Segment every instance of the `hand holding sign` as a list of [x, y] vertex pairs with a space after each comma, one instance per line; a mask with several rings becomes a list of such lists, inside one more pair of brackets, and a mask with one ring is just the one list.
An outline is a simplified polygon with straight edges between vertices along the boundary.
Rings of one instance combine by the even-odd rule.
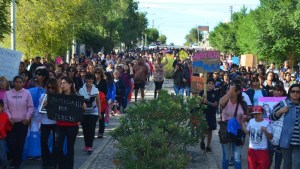
[[46, 106], [48, 118], [50, 119], [62, 121], [73, 122], [80, 122], [83, 120], [84, 108], [86, 108], [86, 106], [84, 103], [84, 98], [81, 96], [71, 95], [53, 94], [49, 94], [48, 97], [47, 108]]

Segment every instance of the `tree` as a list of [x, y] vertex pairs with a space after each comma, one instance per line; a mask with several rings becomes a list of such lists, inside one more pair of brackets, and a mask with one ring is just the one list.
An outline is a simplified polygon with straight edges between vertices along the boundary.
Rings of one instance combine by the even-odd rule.
[[9, 12], [8, 8], [10, 4], [11, 0], [1, 0], [0, 3], [0, 41], [2, 41], [5, 36], [3, 35], [10, 32], [10, 24], [8, 20]]
[[202, 39], [202, 34], [200, 33], [201, 32], [196, 29], [198, 28], [192, 28], [189, 33], [189, 35], [188, 33], [185, 37], [185, 41], [186, 39], [185, 45], [188, 46], [192, 43], [198, 43], [198, 38], [199, 36], [199, 41], [203, 40]]
[[[39, 0], [20, 0], [18, 8], [17, 19], [18, 26], [17, 29], [17, 49], [23, 52], [28, 57], [32, 57], [36, 55], [50, 55], [52, 56], [61, 55], [71, 47], [73, 40], [82, 43], [96, 51], [104, 47], [107, 53], [117, 46], [122, 42], [129, 46], [135, 44], [139, 38], [143, 35], [147, 26], [147, 21], [145, 14], [137, 12], [137, 3], [132, 0], [109, 0], [101, 1], [79, 0], [68, 1], [52, 0], [51, 1]], [[4, 44], [8, 46], [10, 39], [7, 37]]]
[[159, 36], [158, 40], [161, 41], [162, 44], [166, 44], [167, 37], [166, 36], [162, 34], [162, 35]]
[[266, 1], [268, 0], [261, 0], [261, 6], [257, 10], [257, 17], [256, 15], [257, 22], [257, 26], [259, 30], [260, 35], [258, 39], [259, 43], [259, 54], [270, 57], [273, 60], [281, 63], [288, 58], [290, 60], [295, 61], [297, 56], [300, 54], [300, 5], [299, 1], [293, 0], [288, 1], [282, 0]]
[[240, 48], [237, 44], [237, 30], [239, 29], [240, 23], [246, 16], [247, 14], [247, 8], [243, 7], [240, 11], [233, 14], [231, 19], [232, 21], [228, 23], [219, 23], [217, 27], [215, 27], [214, 31], [210, 33], [210, 38], [209, 36], [210, 43], [213, 47], [221, 51], [221, 52], [235, 54], [241, 54]]
[[146, 28], [147, 40], [148, 44], [151, 43], [156, 42], [159, 37], [159, 33], [157, 29], [155, 28], [148, 28], [147, 30]]
[[256, 15], [255, 11], [250, 11], [250, 13], [243, 18], [240, 22], [236, 35], [237, 41], [237, 46], [239, 47], [240, 51], [241, 54], [245, 54], [249, 53], [253, 54], [257, 56], [259, 53], [258, 45], [259, 31], [256, 24]]

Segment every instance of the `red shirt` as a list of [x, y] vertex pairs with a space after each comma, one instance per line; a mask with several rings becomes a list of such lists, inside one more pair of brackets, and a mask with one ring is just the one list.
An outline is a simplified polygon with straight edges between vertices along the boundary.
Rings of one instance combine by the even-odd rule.
[[11, 129], [10, 123], [8, 117], [7, 113], [3, 112], [1, 112], [0, 115], [0, 139], [5, 139], [7, 135], [7, 131], [10, 131]]
[[60, 121], [56, 121], [56, 125], [61, 126], [79, 126], [80, 123], [78, 122], [72, 122]]

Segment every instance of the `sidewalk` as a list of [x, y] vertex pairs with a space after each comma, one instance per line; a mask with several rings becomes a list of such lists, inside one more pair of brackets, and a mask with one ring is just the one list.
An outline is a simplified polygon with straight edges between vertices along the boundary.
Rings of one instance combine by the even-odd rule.
[[[80, 167], [80, 169], [115, 169], [116, 167], [113, 163], [114, 154], [115, 154], [117, 150], [114, 146], [118, 143], [109, 136], [107, 139], [106, 144], [99, 145], [97, 149], [94, 152]], [[218, 168], [214, 155], [212, 154], [205, 153], [204, 151], [200, 150], [200, 146], [198, 143], [197, 145], [193, 147], [189, 147], [188, 151], [191, 157], [191, 161], [187, 169], [218, 169]], [[150, 100], [154, 98], [154, 82], [150, 82], [146, 84], [145, 97], [146, 100]], [[174, 93], [173, 86], [173, 80], [165, 80], [164, 83], [163, 88], [167, 90], [171, 93]], [[140, 99], [139, 96], [138, 99]]]

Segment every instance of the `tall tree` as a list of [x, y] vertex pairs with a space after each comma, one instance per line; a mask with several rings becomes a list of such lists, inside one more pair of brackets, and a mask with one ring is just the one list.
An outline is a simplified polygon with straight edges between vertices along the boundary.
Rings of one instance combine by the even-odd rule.
[[272, 57], [274, 61], [282, 62], [287, 59], [296, 60], [300, 53], [300, 2], [296, 0], [288, 0], [290, 1], [282, 0], [277, 0], [271, 1], [265, 0], [261, 0], [261, 7], [257, 9], [257, 26], [259, 30], [260, 34], [259, 39], [259, 52], [266, 56]]
[[147, 36], [147, 40], [148, 44], [151, 43], [156, 42], [159, 37], [159, 33], [157, 29], [155, 28], [148, 28], [146, 31]]
[[162, 44], [166, 44], [167, 37], [166, 36], [162, 34], [163, 35], [160, 35], [158, 39]]

